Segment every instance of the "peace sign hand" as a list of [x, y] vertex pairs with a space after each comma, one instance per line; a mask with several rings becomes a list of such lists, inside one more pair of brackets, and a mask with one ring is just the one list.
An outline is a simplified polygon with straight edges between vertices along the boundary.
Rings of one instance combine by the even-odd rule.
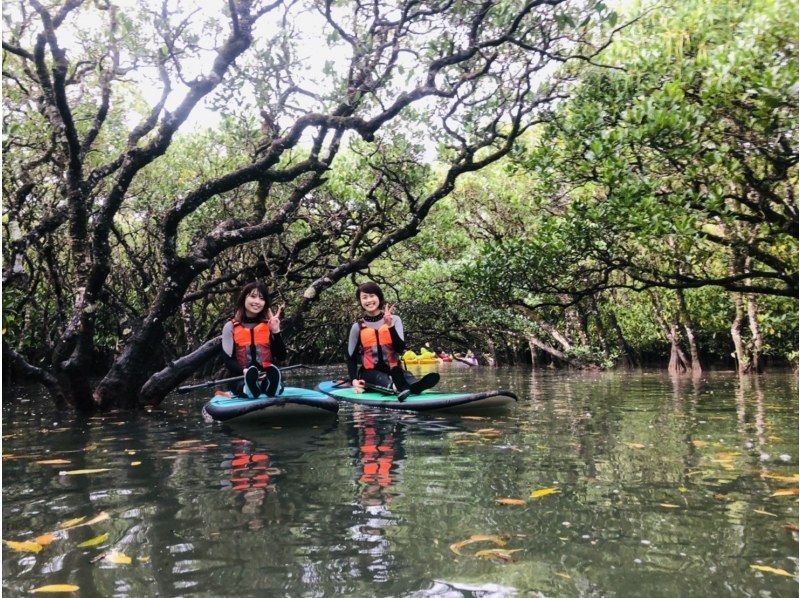
[[280, 333], [280, 316], [283, 309], [283, 305], [274, 312], [270, 309], [268, 309], [268, 323], [271, 333]]
[[384, 311], [384, 323], [391, 328], [394, 324], [394, 320], [393, 313], [394, 306], [387, 304]]

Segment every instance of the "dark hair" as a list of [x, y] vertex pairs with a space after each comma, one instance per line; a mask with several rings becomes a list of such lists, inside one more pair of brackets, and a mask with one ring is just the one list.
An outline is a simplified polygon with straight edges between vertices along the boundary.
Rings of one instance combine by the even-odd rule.
[[266, 322], [267, 318], [267, 311], [270, 307], [269, 295], [265, 284], [259, 281], [255, 281], [245, 285], [242, 288], [235, 303], [235, 308], [234, 321], [241, 322], [245, 314], [245, 299], [254, 289], [258, 291], [265, 301], [265, 305], [260, 314], [258, 314], [260, 319]]
[[379, 309], [383, 308], [385, 304], [384, 296], [382, 290], [376, 283], [369, 281], [358, 286], [356, 290], [356, 298], [359, 305], [361, 307], [360, 297], [361, 293], [373, 294], [379, 297]]

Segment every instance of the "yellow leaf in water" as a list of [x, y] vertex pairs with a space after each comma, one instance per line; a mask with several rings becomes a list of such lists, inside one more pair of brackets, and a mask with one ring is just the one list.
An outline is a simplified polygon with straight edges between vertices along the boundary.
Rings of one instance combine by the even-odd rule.
[[500, 432], [495, 428], [490, 428], [492, 427], [488, 428], [483, 428], [475, 431], [476, 434], [491, 434]]
[[555, 576], [556, 575], [565, 579], [569, 580], [572, 578], [568, 574], [559, 572], [555, 572]]
[[526, 504], [526, 501], [522, 499], [508, 498], [500, 498], [495, 501], [499, 504], [513, 506], [522, 506]]
[[496, 559], [507, 562], [510, 562], [514, 560], [513, 553], [521, 551], [522, 549], [488, 549], [484, 550], [481, 550], [475, 553], [475, 556], [488, 559]]
[[56, 538], [55, 534], [48, 533], [38, 536], [34, 541], [42, 546], [46, 546], [53, 542]]
[[105, 556], [105, 560], [117, 564], [132, 564], [132, 558], [122, 553], [116, 552], [111, 552]]
[[695, 447], [699, 448], [703, 448], [707, 446], [708, 442], [700, 440], [693, 440], [692, 443]]
[[101, 512], [93, 518], [88, 521], [81, 523], [85, 517], [74, 519], [64, 523], [59, 529], [63, 530], [95, 524], [109, 519], [111, 517], [105, 512]]
[[128, 455], [131, 456], [132, 456], [136, 454], [136, 451], [134, 450], [129, 449], [124, 452]]
[[797, 487], [793, 488], [781, 489], [775, 491], [770, 497], [789, 496], [798, 495], [798, 488]]
[[75, 585], [67, 584], [56, 584], [43, 586], [32, 590], [33, 593], [58, 592], [64, 593], [69, 592], [74, 592], [79, 590], [79, 586]]
[[78, 548], [79, 547], [83, 548], [96, 546], [105, 543], [109, 537], [109, 533], [105, 533], [90, 539], [78, 544]]
[[70, 460], [62, 459], [52, 459], [48, 460], [44, 460], [36, 461], [37, 464], [48, 465], [59, 465], [68, 464], [72, 462]]
[[645, 448], [645, 445], [640, 443], [626, 443], [629, 448], [637, 449], [641, 449]]
[[767, 566], [759, 565], [750, 565], [750, 568], [754, 570], [765, 572], [788, 577], [793, 577], [792, 574], [782, 569]]
[[684, 493], [690, 492], [689, 491], [689, 489], [683, 486], [682, 486], [678, 488], [679, 492]]
[[758, 514], [770, 516], [774, 517], [778, 517], [778, 515], [766, 511], [760, 510], [754, 510], [754, 512]]
[[539, 489], [532, 492], [530, 496], [532, 498], [537, 498], [537, 499], [542, 497], [560, 492], [558, 488], [552, 487], [549, 488]]
[[469, 539], [459, 542], [451, 544], [450, 549], [458, 555], [462, 555], [461, 550], [464, 546], [478, 542], [491, 542], [498, 546], [505, 546], [506, 542], [503, 538], [497, 535], [472, 535]]
[[6, 540], [5, 542], [8, 547], [15, 551], [26, 552], [32, 552], [37, 553], [42, 550], [42, 546], [36, 542], [30, 541], [24, 541], [20, 542], [16, 541]]
[[141, 557], [137, 557], [137, 561], [144, 563], [149, 563], [150, 561], [151, 560], [149, 556], [139, 556]]
[[800, 475], [796, 475], [788, 476], [781, 475], [768, 473], [764, 473], [760, 477], [772, 479], [779, 481], [791, 483], [796, 483], [800, 482]]
[[466, 420], [482, 420], [487, 419], [486, 417], [482, 416], [462, 416], [461, 419]]
[[738, 452], [724, 451], [726, 452], [720, 452], [716, 454], [716, 458], [721, 461], [729, 461], [733, 459], [742, 455], [742, 453]]
[[73, 527], [85, 519], [85, 516], [81, 517], [77, 518], [71, 519], [61, 524], [58, 529], [65, 529]]
[[133, 461], [132, 463], [131, 461], [131, 466], [135, 467], [141, 465], [141, 461]]
[[188, 440], [177, 441], [172, 445], [175, 447], [185, 446], [202, 443], [200, 439], [192, 439]]
[[674, 504], [670, 503], [659, 503], [659, 506], [661, 506], [665, 508], [680, 508], [679, 505]]
[[90, 469], [70, 470], [60, 471], [58, 475], [88, 475], [110, 471], [110, 469], [106, 468], [97, 468], [95, 469]]
[[107, 512], [102, 512], [90, 520], [84, 523], [83, 525], [92, 525], [109, 519], [110, 517]]

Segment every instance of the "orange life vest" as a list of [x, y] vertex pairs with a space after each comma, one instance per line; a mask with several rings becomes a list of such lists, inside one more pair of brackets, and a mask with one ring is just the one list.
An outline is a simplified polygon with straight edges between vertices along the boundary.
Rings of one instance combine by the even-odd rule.
[[393, 347], [390, 329], [386, 324], [381, 325], [377, 330], [366, 326], [362, 321], [360, 324], [360, 342], [363, 349], [362, 365], [364, 369], [375, 369], [376, 365], [382, 361], [392, 368], [397, 366], [401, 363]]
[[265, 322], [258, 323], [255, 327], [248, 329], [238, 322], [234, 322], [233, 327], [234, 354], [237, 361], [243, 369], [250, 366], [253, 362], [266, 368], [272, 364], [272, 358], [270, 344], [270, 332], [269, 325]]

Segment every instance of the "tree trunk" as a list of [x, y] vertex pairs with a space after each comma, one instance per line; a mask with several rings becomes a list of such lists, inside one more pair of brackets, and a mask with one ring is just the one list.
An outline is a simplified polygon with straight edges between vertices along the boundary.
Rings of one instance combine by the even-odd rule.
[[538, 350], [537, 346], [532, 342], [530, 336], [528, 338], [528, 344], [530, 352], [531, 358], [530, 356], [531, 365], [534, 369], [537, 367], [538, 355], [537, 357]]
[[610, 349], [606, 332], [598, 306], [594, 294], [590, 298], [590, 309], [591, 313], [594, 318], [599, 340], [604, 356], [607, 357], [610, 355]]
[[739, 374], [743, 374], [747, 372], [749, 362], [742, 337], [741, 327], [744, 313], [742, 295], [741, 293], [733, 293], [733, 298], [735, 310], [735, 316], [730, 328], [731, 336], [733, 341], [737, 363], [737, 370]]
[[668, 365], [668, 371], [671, 373], [684, 373], [687, 369], [687, 360], [681, 349], [679, 344], [677, 323], [672, 322], [669, 327], [668, 340], [669, 338], [671, 344], [670, 359]]
[[487, 338], [486, 341], [489, 352], [491, 356], [492, 362], [491, 366], [499, 366], [495, 344], [491, 338]]
[[651, 292], [650, 296], [654, 306], [654, 315], [665, 336], [670, 343], [670, 357], [668, 365], [668, 371], [672, 373], [681, 373], [687, 370], [688, 361], [680, 346], [677, 322], [674, 321], [668, 324], [663, 314], [661, 303], [658, 297], [655, 293]]
[[552, 337], [561, 344], [564, 350], [568, 351], [572, 349], [572, 345], [568, 339], [563, 335], [553, 326], [547, 323], [543, 322], [539, 322], [539, 325]]
[[582, 317], [574, 307], [565, 309], [565, 316], [568, 324], [568, 328], [572, 333], [574, 339], [576, 336], [581, 345], [588, 347], [590, 344], [585, 324], [585, 318]]
[[686, 304], [683, 290], [679, 288], [676, 292], [678, 301], [678, 306], [679, 318], [683, 324], [686, 335], [690, 353], [691, 361], [691, 368], [693, 373], [698, 373], [702, 372], [702, 368], [699, 356], [699, 353], [693, 330], [692, 322]]
[[752, 373], [762, 373], [763, 369], [762, 364], [763, 339], [757, 317], [758, 307], [755, 295], [747, 295], [747, 309], [749, 325], [752, 337], [752, 352], [748, 361], [747, 370]]
[[609, 310], [608, 315], [608, 320], [614, 339], [617, 351], [618, 351], [623, 366], [627, 369], [634, 368], [637, 364], [629, 345], [624, 337], [620, 326], [613, 310]]
[[220, 355], [221, 337], [217, 337], [208, 341], [196, 350], [170, 363], [163, 369], [150, 377], [140, 391], [139, 398], [142, 404], [158, 405], [169, 392], [204, 364]]
[[164, 322], [170, 315], [175, 314], [181, 304], [183, 295], [194, 275], [191, 268], [175, 269], [180, 271], [175, 273], [170, 277], [171, 283], [163, 285], [151, 308], [150, 312], [138, 331], [132, 336], [106, 375], [96, 387], [93, 394], [95, 403], [102, 409], [107, 409], [113, 406], [125, 408], [134, 408], [139, 406], [139, 392], [152, 373], [158, 353], [156, 349], [160, 346], [165, 334]]

